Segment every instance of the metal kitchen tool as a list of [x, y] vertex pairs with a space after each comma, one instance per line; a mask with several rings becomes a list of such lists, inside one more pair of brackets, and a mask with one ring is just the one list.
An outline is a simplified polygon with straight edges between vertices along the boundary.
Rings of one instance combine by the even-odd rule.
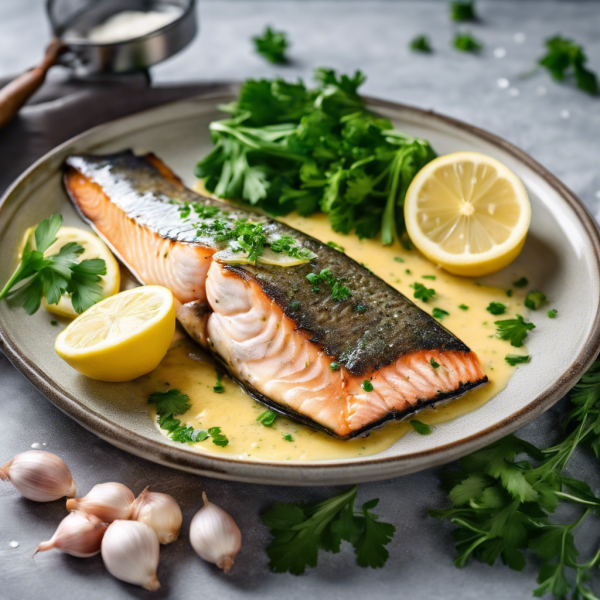
[[[85, 75], [101, 73], [123, 73], [144, 70], [170, 57], [188, 45], [193, 39], [197, 31], [195, 0], [48, 0], [46, 8], [54, 36], [47, 49], [43, 61], [36, 67], [20, 76], [0, 90], [0, 128], [10, 121], [31, 95], [43, 84], [47, 72], [52, 66], [59, 64], [72, 68], [77, 75]], [[103, 42], [93, 41], [87, 38], [93, 29], [124, 11], [141, 11], [145, 13], [155, 11], [169, 13], [172, 17], [171, 21], [147, 33], [138, 36], [133, 30], [130, 38], [126, 32], [118, 41]]]

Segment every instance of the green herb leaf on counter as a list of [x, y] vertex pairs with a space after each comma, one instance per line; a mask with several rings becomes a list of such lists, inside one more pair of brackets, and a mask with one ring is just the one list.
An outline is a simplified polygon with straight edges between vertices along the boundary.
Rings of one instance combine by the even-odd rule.
[[536, 310], [537, 309], [546, 302], [546, 296], [542, 292], [536, 291], [530, 291], [525, 298], [524, 305], [528, 308], [532, 310]]
[[264, 32], [261, 36], [257, 36], [253, 37], [256, 52], [273, 64], [284, 64], [288, 62], [286, 55], [286, 51], [289, 46], [285, 32], [278, 32], [267, 26]]
[[552, 319], [556, 318], [558, 313], [557, 309], [552, 309], [547, 312], [547, 316]]
[[313, 293], [320, 293], [320, 285], [323, 283], [329, 287], [331, 292], [331, 297], [333, 300], [342, 301], [350, 298], [352, 294], [347, 287], [343, 285], [343, 279], [341, 280], [334, 276], [329, 269], [322, 269], [320, 273], [310, 273], [306, 275], [306, 278], [312, 286], [311, 289]]
[[414, 419], [409, 421], [415, 431], [421, 435], [427, 435], [431, 433], [431, 427], [428, 425], [421, 422], [417, 420]]
[[495, 321], [495, 324], [497, 328], [497, 336], [501, 339], [509, 341], [513, 347], [521, 347], [528, 334], [528, 331], [535, 329], [535, 325], [532, 323], [526, 322], [521, 315], [516, 315], [516, 319], [510, 319]]
[[531, 357], [528, 355], [523, 355], [509, 354], [505, 356], [505, 360], [509, 365], [514, 366], [518, 364], [527, 363]]
[[451, 44], [457, 49], [464, 52], [469, 52], [476, 53], [483, 49], [483, 44], [469, 33], [467, 32], [458, 32], [455, 36]]
[[263, 425], [267, 427], [272, 427], [274, 424], [278, 416], [278, 414], [271, 410], [266, 410], [257, 417], [256, 421], [260, 422]]
[[489, 312], [493, 315], [500, 315], [505, 313], [506, 311], [506, 305], [496, 302], [490, 302], [486, 309]]
[[460, 304], [459, 306], [458, 304], [458, 308], [464, 311], [468, 310], [469, 308], [468, 306], [464, 304]]
[[[588, 483], [567, 477], [563, 472], [576, 447], [582, 443], [590, 446], [600, 459], [600, 360], [597, 360], [573, 389], [570, 396], [570, 406], [562, 439], [555, 446], [542, 450], [512, 435], [460, 460], [457, 470], [443, 472], [442, 478], [452, 506], [448, 509], [430, 511], [430, 515], [450, 522], [458, 528], [453, 533], [457, 551], [456, 566], [463, 567], [471, 557], [493, 566], [499, 558], [512, 569], [523, 570], [530, 552], [536, 554], [541, 561], [535, 597], [550, 593], [560, 600], [568, 596], [574, 600], [598, 600], [587, 583], [600, 563], [600, 549], [588, 562], [580, 563], [573, 533], [588, 517], [592, 510], [600, 509], [600, 498], [595, 497]], [[563, 516], [555, 523], [551, 516], [562, 501], [580, 506], [580, 516], [565, 524]]]
[[476, 21], [477, 19], [474, 4], [474, 0], [453, 0], [450, 4], [450, 19], [457, 22]]
[[587, 59], [582, 47], [570, 40], [561, 36], [557, 35], [545, 41], [547, 53], [537, 62], [542, 66], [548, 70], [553, 78], [558, 81], [562, 81], [569, 75], [573, 76], [578, 88], [593, 95], [598, 94], [598, 84], [596, 75], [585, 67]]
[[395, 131], [390, 121], [369, 111], [357, 90], [364, 81], [362, 73], [338, 76], [332, 69], [316, 69], [317, 87], [307, 88], [303, 82], [289, 83], [281, 79], [245, 81], [241, 89], [237, 101], [221, 108], [231, 114], [231, 118], [211, 123], [210, 128], [214, 144], [214, 149], [197, 164], [195, 174], [202, 179], [207, 189], [219, 197], [243, 201], [276, 216], [295, 210], [305, 217], [317, 212], [326, 213], [334, 230], [344, 234], [353, 230], [362, 238], [373, 238], [381, 232], [382, 243], [389, 244], [404, 233], [403, 206], [407, 188], [418, 171], [436, 156], [428, 142]]
[[411, 50], [426, 53], [431, 53], [433, 49], [432, 48], [429, 39], [426, 35], [419, 35], [414, 38], [410, 41], [409, 47]]
[[422, 300], [424, 302], [428, 302], [436, 293], [434, 289], [428, 288], [424, 285], [418, 282], [414, 282], [416, 283], [410, 285], [414, 290], [414, 298]]
[[528, 285], [529, 281], [527, 278], [523, 277], [521, 277], [521, 278], [513, 282], [513, 284], [515, 287], [522, 288]]
[[432, 312], [432, 316], [436, 319], [441, 320], [447, 316], [449, 316], [449, 312], [437, 307], [435, 307]]
[[363, 567], [379, 568], [385, 564], [389, 556], [386, 546], [392, 538], [396, 529], [393, 525], [379, 521], [377, 515], [370, 512], [377, 504], [379, 500], [372, 500], [364, 504], [361, 512], [355, 512], [354, 505], [358, 486], [354, 486], [343, 493], [315, 504], [288, 504], [278, 503], [261, 515], [263, 521], [269, 528], [273, 538], [267, 550], [270, 561], [268, 566], [272, 572], [279, 573], [289, 572], [295, 575], [302, 575], [308, 567], [317, 567], [319, 549], [335, 553], [339, 553], [342, 541], [346, 541], [354, 546], [357, 563]]
[[71, 294], [72, 305], [76, 312], [81, 313], [103, 298], [102, 289], [100, 284], [101, 276], [106, 274], [106, 265], [103, 259], [88, 259], [78, 262], [78, 256], [84, 252], [83, 246], [74, 242], [70, 242], [61, 247], [58, 253], [48, 256], [43, 255], [56, 240], [56, 236], [63, 222], [63, 215], [55, 214], [39, 223], [27, 241], [18, 267], [0, 292], [0, 299], [6, 297], [12, 304], [21, 305], [30, 316], [39, 309], [43, 297], [51, 304], [58, 304], [64, 293]]

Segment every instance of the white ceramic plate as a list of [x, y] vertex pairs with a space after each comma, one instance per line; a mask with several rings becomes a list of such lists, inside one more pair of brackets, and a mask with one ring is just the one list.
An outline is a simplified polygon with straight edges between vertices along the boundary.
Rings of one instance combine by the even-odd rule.
[[[343, 484], [390, 478], [454, 460], [508, 434], [535, 418], [566, 394], [597, 355], [600, 345], [600, 239], [597, 227], [578, 199], [546, 170], [517, 148], [490, 134], [454, 120], [422, 110], [370, 99], [370, 107], [391, 119], [398, 129], [428, 139], [439, 154], [463, 150], [479, 151], [500, 159], [525, 182], [532, 204], [532, 226], [523, 252], [512, 268], [489, 279], [490, 283], [507, 288], [515, 271], [528, 277], [549, 296], [560, 317], [528, 339], [528, 347], [535, 360], [526, 368], [518, 369], [505, 390], [479, 409], [436, 428], [430, 436], [405, 436], [382, 454], [361, 458], [314, 462], [261, 462], [200, 454], [181, 444], [169, 442], [157, 431], [147, 412], [145, 398], [137, 397], [131, 384], [109, 384], [91, 381], [75, 373], [52, 351], [56, 330], [48, 325], [50, 318], [42, 309], [31, 318], [21, 309], [10, 309], [5, 302], [0, 303], [0, 345], [9, 358], [54, 404], [85, 427], [120, 448], [153, 461], [208, 476], [242, 481], [294, 485]], [[85, 226], [75, 213], [61, 185], [61, 165], [68, 154], [85, 152], [106, 153], [129, 148], [139, 151], [154, 151], [190, 185], [194, 183], [193, 170], [196, 161], [211, 148], [208, 126], [211, 121], [222, 117], [215, 105], [231, 100], [231, 96], [206, 96], [153, 109], [97, 127], [56, 148], [33, 165], [9, 188], [0, 205], [0, 281], [6, 281], [16, 262], [16, 252], [25, 229], [53, 213], [62, 212], [68, 225]]]

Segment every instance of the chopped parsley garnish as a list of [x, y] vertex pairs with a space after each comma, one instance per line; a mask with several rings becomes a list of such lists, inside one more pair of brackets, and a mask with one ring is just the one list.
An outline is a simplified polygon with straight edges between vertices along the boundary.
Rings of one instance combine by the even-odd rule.
[[552, 309], [547, 312], [547, 316], [552, 319], [556, 318], [557, 314], [557, 309]]
[[223, 447], [227, 446], [229, 442], [228, 438], [223, 434], [221, 432], [221, 427], [212, 427], [208, 429], [208, 433], [211, 437], [214, 444], [218, 446]]
[[496, 321], [495, 322], [497, 329], [497, 336], [501, 339], [509, 341], [513, 347], [521, 347], [525, 339], [528, 335], [528, 331], [533, 330], [536, 326], [532, 323], [526, 322], [521, 315], [516, 315], [516, 319], [511, 319]]
[[357, 303], [354, 307], [354, 309], [357, 313], [362, 314], [367, 311], [367, 307], [365, 304], [361, 303]]
[[364, 504], [361, 512], [355, 512], [354, 506], [358, 485], [342, 493], [315, 504], [288, 504], [278, 503], [261, 515], [273, 538], [267, 550], [270, 570], [277, 573], [289, 572], [295, 575], [302, 575], [308, 567], [316, 567], [320, 550], [336, 553], [340, 551], [342, 541], [348, 541], [354, 548], [357, 562], [360, 567], [380, 568], [386, 563], [389, 553], [385, 547], [391, 540], [395, 532], [395, 526], [380, 521], [377, 516], [370, 511], [378, 505], [378, 499], [372, 500]]
[[361, 387], [364, 391], [369, 392], [373, 391], [374, 387], [370, 380], [365, 380], [361, 385]]
[[529, 355], [523, 355], [509, 354], [505, 356], [505, 360], [509, 365], [514, 366], [518, 364], [525, 363], [529, 361], [530, 357]]
[[410, 423], [416, 432], [422, 435], [427, 435], [431, 433], [431, 429], [429, 425], [423, 423], [415, 419], [411, 420], [410, 419]]
[[436, 276], [434, 275], [424, 275], [423, 274], [422, 279], [432, 280], [436, 280]]
[[434, 297], [436, 293], [434, 289], [428, 288], [424, 285], [418, 282], [416, 282], [410, 285], [414, 290], [414, 298], [422, 300], [423, 302], [427, 302]]
[[440, 367], [440, 364], [435, 361], [434, 358], [431, 358], [430, 361], [430, 363], [433, 369], [436, 369]]
[[477, 53], [483, 48], [483, 44], [469, 33], [467, 32], [458, 32], [454, 38], [452, 43], [455, 48], [461, 51], [466, 52], [470, 52]]
[[558, 81], [562, 81], [569, 75], [573, 75], [578, 88], [593, 95], [598, 94], [598, 82], [595, 74], [584, 66], [588, 59], [582, 47], [576, 44], [571, 40], [558, 35], [546, 40], [547, 53], [538, 61], [540, 65], [546, 68], [554, 79]]
[[53, 320], [51, 321], [50, 322], [51, 326], [57, 326], [58, 324], [58, 322], [54, 320]]
[[299, 301], [293, 301], [290, 305], [290, 309], [294, 311], [295, 311], [299, 310], [301, 306]]
[[449, 312], [446, 311], [440, 308], [435, 307], [432, 312], [432, 316], [436, 319], [441, 320], [445, 317], [449, 315]]
[[271, 410], [266, 410], [257, 417], [256, 421], [260, 422], [263, 425], [267, 427], [272, 427], [276, 420], [278, 416], [278, 414]]
[[464, 304], [460, 304], [459, 306], [458, 304], [458, 308], [464, 311], [465, 311], [469, 309], [469, 306], [468, 306]]
[[412, 272], [410, 269], [406, 269], [405, 272], [405, 273], [409, 275], [413, 273]]
[[320, 284], [325, 283], [330, 289], [331, 293], [331, 297], [333, 300], [342, 301], [351, 297], [351, 293], [348, 288], [343, 285], [344, 278], [341, 280], [334, 276], [329, 269], [323, 269], [319, 274], [313, 273], [307, 274], [306, 278], [311, 284], [311, 289], [313, 293], [320, 293]]
[[410, 42], [409, 46], [411, 50], [426, 53], [432, 53], [432, 48], [429, 39], [426, 35], [419, 35], [414, 38]]
[[293, 258], [307, 261], [317, 256], [307, 248], [301, 248], [297, 246], [298, 243], [296, 239], [287, 235], [285, 235], [273, 241], [270, 245], [271, 250], [277, 253], [284, 253]]
[[399, 257], [394, 257], [394, 261], [401, 263], [403, 263], [406, 261], [403, 258]]
[[196, 166], [196, 175], [204, 180], [205, 187], [217, 196], [242, 201], [273, 215], [283, 215], [295, 210], [304, 217], [320, 211], [326, 214], [334, 231], [344, 233], [355, 231], [360, 238], [373, 238], [380, 234], [383, 244], [389, 244], [404, 234], [403, 205], [407, 188], [418, 171], [436, 156], [428, 141], [397, 132], [389, 120], [372, 112], [358, 91], [365, 78], [360, 72], [350, 75], [339, 75], [331, 69], [316, 69], [317, 86], [310, 88], [301, 81], [289, 83], [279, 78], [247, 81], [242, 85], [237, 100], [223, 108], [230, 118], [210, 123], [210, 129], [214, 147]]
[[262, 56], [268, 61], [274, 64], [284, 64], [288, 62], [286, 55], [286, 51], [289, 46], [285, 32], [279, 32], [274, 30], [268, 25], [261, 36], [257, 36], [253, 37], [256, 52]]
[[476, 21], [477, 19], [474, 6], [474, 0], [453, 0], [450, 4], [450, 19], [457, 22]]
[[78, 256], [84, 252], [84, 247], [75, 242], [70, 242], [62, 246], [57, 253], [44, 257], [44, 253], [57, 240], [56, 236], [63, 222], [63, 215], [55, 214], [39, 223], [36, 227], [33, 235], [28, 237], [18, 267], [0, 292], [0, 299], [6, 297], [13, 304], [22, 306], [29, 315], [34, 314], [39, 308], [43, 296], [50, 305], [59, 303], [64, 293], [70, 294], [72, 306], [77, 313], [81, 313], [104, 298], [100, 283], [102, 276], [106, 274], [106, 262], [102, 259], [85, 259], [78, 263]]
[[294, 441], [292, 435], [288, 433], [289, 434], [287, 434], [283, 436], [283, 440], [290, 442], [292, 442]]
[[225, 388], [221, 380], [222, 376], [217, 370], [217, 382], [213, 387], [213, 391], [216, 393], [223, 393], [225, 392]]
[[530, 291], [525, 298], [524, 305], [528, 308], [532, 310], [536, 310], [537, 309], [546, 302], [546, 296], [542, 292], [536, 291]]
[[334, 371], [339, 370], [340, 366], [338, 362], [334, 361], [332, 362], [331, 362], [329, 366], [332, 371]]
[[188, 395], [183, 393], [178, 389], [172, 389], [165, 392], [155, 392], [150, 395], [148, 402], [156, 405], [157, 417], [157, 424], [163, 429], [169, 432], [169, 438], [173, 441], [184, 443], [194, 443], [203, 441], [209, 437], [209, 434], [213, 439], [213, 443], [222, 446], [226, 446], [228, 441], [225, 436], [220, 434], [220, 428], [211, 428], [207, 431], [203, 430], [196, 430], [190, 426], [181, 425], [181, 421], [174, 416], [183, 414], [191, 408], [190, 399]]
[[508, 289], [506, 292], [506, 294], [508, 297], [512, 297], [513, 295], [513, 291], [512, 289]]
[[500, 315], [505, 313], [507, 308], [505, 304], [497, 302], [490, 302], [486, 309], [489, 312], [493, 315]]
[[329, 246], [336, 250], [337, 250], [343, 253], [344, 251], [345, 253], [345, 248], [332, 241], [330, 241], [326, 243]]
[[521, 277], [521, 278], [513, 282], [513, 284], [515, 287], [522, 288], [528, 285], [529, 281], [527, 278], [523, 277]]
[[[596, 600], [598, 596], [589, 585], [597, 579], [600, 556], [597, 546], [590, 548], [585, 535], [577, 535], [579, 528], [598, 533], [597, 521], [591, 513], [600, 506], [600, 500], [590, 484], [597, 488], [593, 470], [589, 482], [575, 479], [565, 473], [578, 445], [588, 446], [594, 456], [583, 454], [579, 457], [592, 461], [600, 457], [600, 360], [597, 360], [571, 391], [570, 399], [558, 442], [543, 450], [530, 443], [511, 435], [460, 460], [453, 468], [442, 473], [450, 504], [447, 509], [430, 511], [431, 515], [454, 525], [452, 534], [456, 544], [456, 567], [463, 567], [472, 559], [491, 565], [501, 562], [514, 570], [521, 571], [526, 567], [529, 559], [533, 559], [529, 567], [539, 570], [534, 596], [576, 600]], [[580, 559], [579, 554], [591, 552], [591, 558]]]

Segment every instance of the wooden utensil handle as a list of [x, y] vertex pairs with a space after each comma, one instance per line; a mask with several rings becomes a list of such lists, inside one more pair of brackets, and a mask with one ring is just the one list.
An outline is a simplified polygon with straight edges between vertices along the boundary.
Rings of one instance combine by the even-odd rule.
[[18, 112], [28, 99], [38, 90], [45, 80], [48, 69], [56, 63], [58, 57], [65, 49], [64, 45], [58, 38], [53, 38], [46, 50], [44, 58], [40, 64], [29, 71], [23, 74], [0, 89], [0, 129], [4, 127]]

